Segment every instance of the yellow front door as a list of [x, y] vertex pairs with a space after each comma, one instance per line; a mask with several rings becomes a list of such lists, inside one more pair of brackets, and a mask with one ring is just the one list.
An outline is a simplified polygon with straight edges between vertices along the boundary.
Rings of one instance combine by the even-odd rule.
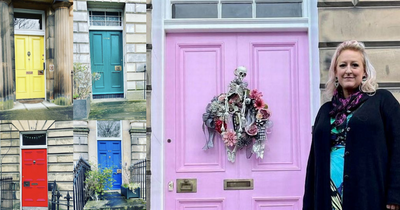
[[41, 98], [45, 98], [45, 86], [44, 63], [44, 40], [42, 36], [29, 36], [15, 35], [15, 53], [16, 85], [16, 99], [24, 99]]

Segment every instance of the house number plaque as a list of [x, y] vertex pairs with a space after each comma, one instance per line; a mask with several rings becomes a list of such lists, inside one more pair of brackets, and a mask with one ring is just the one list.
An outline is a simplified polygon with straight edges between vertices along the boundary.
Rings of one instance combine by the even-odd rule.
[[122, 69], [122, 67], [120, 66], [115, 66], [115, 71], [121, 71]]
[[26, 71], [27, 76], [29, 74], [33, 74], [33, 71]]

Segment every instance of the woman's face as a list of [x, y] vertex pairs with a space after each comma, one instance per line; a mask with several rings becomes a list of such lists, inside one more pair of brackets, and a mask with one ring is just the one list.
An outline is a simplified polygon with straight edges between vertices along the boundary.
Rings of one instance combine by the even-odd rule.
[[357, 90], [362, 81], [363, 76], [365, 76], [364, 64], [362, 55], [360, 52], [352, 50], [345, 50], [341, 52], [338, 58], [336, 67], [335, 68], [336, 72], [336, 76], [338, 79], [338, 81], [342, 88], [345, 96], [346, 97]]

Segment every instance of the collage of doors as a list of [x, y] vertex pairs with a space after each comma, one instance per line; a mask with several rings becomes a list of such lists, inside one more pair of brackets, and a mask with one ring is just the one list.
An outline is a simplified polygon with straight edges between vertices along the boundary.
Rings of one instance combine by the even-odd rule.
[[[302, 210], [307, 162], [311, 144], [311, 131], [317, 111], [324, 101], [322, 95], [328, 75], [330, 60], [337, 45], [345, 40], [358, 39], [372, 46], [368, 49], [377, 71], [380, 87], [388, 89], [400, 100], [400, 75], [394, 69], [399, 67], [396, 59], [399, 55], [398, 4], [393, 1], [309, 0], [0, 0], [0, 111], [0, 210], [91, 210], [97, 209], [176, 210]], [[358, 27], [375, 33], [363, 33], [356, 31]], [[246, 135], [253, 138], [242, 141]], [[381, 21], [377, 25], [374, 16]]]

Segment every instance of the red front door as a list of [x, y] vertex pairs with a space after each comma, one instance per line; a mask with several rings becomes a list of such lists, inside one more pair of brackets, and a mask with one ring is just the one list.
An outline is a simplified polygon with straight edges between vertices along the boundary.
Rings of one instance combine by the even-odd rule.
[[47, 153], [46, 149], [27, 149], [22, 151], [22, 207], [48, 207], [47, 181]]

